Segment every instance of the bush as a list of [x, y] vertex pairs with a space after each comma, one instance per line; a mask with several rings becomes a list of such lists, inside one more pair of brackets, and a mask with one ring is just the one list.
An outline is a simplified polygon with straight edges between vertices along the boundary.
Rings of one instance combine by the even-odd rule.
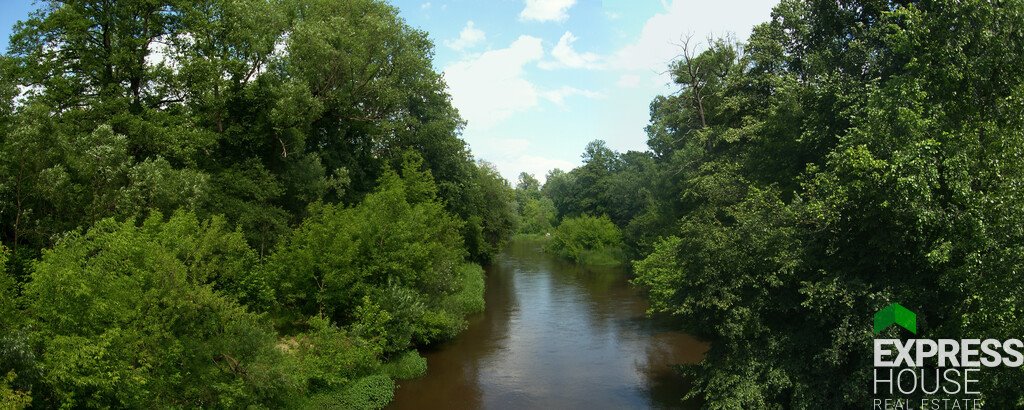
[[21, 316], [16, 307], [17, 288], [18, 284], [13, 276], [7, 273], [6, 267], [8, 251], [0, 244], [0, 334], [8, 334], [16, 327]]
[[392, 361], [384, 365], [383, 369], [386, 374], [396, 379], [403, 380], [416, 378], [424, 375], [427, 370], [427, 360], [414, 350], [409, 350], [396, 358]]
[[546, 247], [547, 251], [580, 264], [595, 265], [618, 265], [624, 261], [624, 256], [621, 232], [607, 216], [595, 217], [587, 215], [565, 219], [555, 231]]
[[314, 317], [309, 320], [310, 331], [295, 336], [282, 338], [278, 343], [278, 349], [284, 352], [292, 365], [291, 372], [303, 383], [302, 390], [308, 393], [337, 390], [359, 378], [379, 371], [380, 363], [381, 347], [375, 343], [354, 336], [332, 324], [326, 318]]
[[395, 384], [388, 376], [378, 374], [362, 378], [341, 389], [314, 395], [309, 398], [303, 407], [311, 409], [351, 409], [355, 410], [372, 409], [382, 409], [393, 399]]
[[482, 312], [485, 307], [484, 293], [485, 287], [485, 273], [481, 266], [471, 263], [466, 263], [461, 266], [459, 270], [459, 276], [461, 280], [461, 289], [457, 292], [447, 297], [444, 304], [447, 310], [461, 317], [471, 314]]
[[461, 235], [462, 222], [446, 211], [436, 196], [436, 188], [429, 172], [419, 170], [415, 164], [406, 164], [401, 176], [392, 171], [382, 177], [380, 187], [357, 206], [348, 208], [332, 205], [324, 205], [311, 210], [311, 214], [269, 259], [266, 269], [275, 282], [276, 298], [284, 314], [291, 317], [325, 315], [340, 326], [372, 328], [378, 323], [358, 323], [364, 319], [381, 320], [386, 332], [375, 332], [384, 338], [384, 354], [403, 352], [415, 341], [430, 341], [440, 332], [433, 317], [443, 313], [439, 302], [459, 289], [459, 268], [465, 256]]
[[15, 372], [11, 371], [2, 379], [0, 379], [0, 409], [15, 410], [19, 410], [27, 408], [31, 403], [32, 399], [29, 392], [18, 390], [11, 386], [17, 377]]
[[70, 234], [37, 263], [25, 291], [28, 316], [35, 331], [31, 336], [41, 351], [39, 362], [51, 396], [43, 398], [42, 407], [150, 407], [170, 404], [183, 407], [233, 407], [280, 402], [289, 376], [276, 367], [280, 354], [274, 347], [274, 331], [263, 316], [251, 313], [233, 298], [215, 290], [214, 284], [237, 276], [226, 274], [231, 264], [218, 262], [223, 255], [246, 255], [248, 250], [223, 241], [206, 242], [204, 238], [218, 237], [220, 232], [210, 224], [198, 224], [192, 214], [179, 213], [166, 222], [156, 212], [138, 228], [133, 221], [117, 222], [111, 219], [100, 221], [84, 235]]

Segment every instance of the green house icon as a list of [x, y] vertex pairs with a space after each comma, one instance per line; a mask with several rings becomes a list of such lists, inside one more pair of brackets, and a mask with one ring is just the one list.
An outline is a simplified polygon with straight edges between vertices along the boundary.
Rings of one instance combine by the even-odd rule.
[[908, 309], [897, 303], [893, 303], [879, 311], [874, 315], [874, 334], [878, 334], [893, 324], [897, 325], [914, 334], [917, 334], [916, 318], [916, 314]]

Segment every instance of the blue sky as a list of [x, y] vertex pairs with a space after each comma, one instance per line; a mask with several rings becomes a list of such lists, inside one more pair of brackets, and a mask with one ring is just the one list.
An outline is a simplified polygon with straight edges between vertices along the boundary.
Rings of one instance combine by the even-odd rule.
[[[668, 62], [679, 53], [678, 41], [690, 33], [696, 40], [730, 33], [745, 41], [754, 25], [767, 20], [775, 0], [486, 0], [392, 0], [408, 24], [428, 32], [436, 46], [435, 69], [444, 72], [454, 103], [468, 123], [463, 135], [476, 157], [493, 163], [512, 182], [521, 170], [542, 178], [552, 168], [568, 169], [578, 165], [583, 148], [592, 139], [605, 139], [611, 148], [621, 151], [646, 149], [644, 127], [649, 119], [649, 103], [655, 96], [675, 91], [664, 72]], [[5, 49], [11, 26], [34, 8], [29, 0], [4, 2], [0, 22], [0, 44]]]

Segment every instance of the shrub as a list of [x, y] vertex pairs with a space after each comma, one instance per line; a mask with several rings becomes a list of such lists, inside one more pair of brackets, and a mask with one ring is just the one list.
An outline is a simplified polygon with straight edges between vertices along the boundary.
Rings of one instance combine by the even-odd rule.
[[2, 379], [0, 379], [0, 409], [19, 410], [27, 408], [31, 403], [32, 399], [29, 392], [18, 390], [11, 386], [17, 377], [15, 372], [11, 371]]
[[288, 376], [276, 368], [280, 356], [274, 348], [274, 332], [264, 317], [250, 312], [233, 298], [215, 290], [215, 284], [234, 275], [226, 275], [228, 263], [209, 264], [224, 255], [246, 255], [248, 248], [237, 249], [223, 241], [207, 242], [201, 239], [219, 235], [217, 229], [207, 224], [197, 224], [192, 214], [179, 213], [166, 222], [156, 212], [138, 228], [133, 221], [117, 222], [111, 219], [100, 221], [84, 235], [70, 234], [37, 262], [25, 294], [35, 342], [41, 347], [40, 368], [52, 394], [42, 406], [91, 407], [149, 407], [168, 404], [184, 407], [245, 407], [250, 404], [279, 402]]
[[461, 281], [461, 289], [457, 292], [447, 297], [445, 304], [446, 309], [462, 317], [470, 314], [482, 312], [485, 307], [484, 295], [485, 285], [485, 276], [484, 271], [481, 266], [471, 263], [466, 263], [461, 266], [459, 270], [459, 274]]
[[595, 217], [587, 215], [565, 219], [557, 228], [545, 249], [550, 252], [581, 264], [598, 265], [614, 265], [621, 264], [624, 259], [621, 232], [607, 216]]
[[290, 337], [282, 338], [278, 343], [278, 349], [284, 352], [293, 366], [291, 371], [304, 383], [303, 391], [310, 393], [338, 390], [360, 377], [378, 372], [380, 365], [379, 360], [381, 349], [379, 345], [354, 336], [332, 324], [325, 318], [317, 316], [312, 318], [307, 322], [311, 329], [305, 333]]
[[341, 389], [322, 393], [311, 396], [302, 407], [312, 409], [350, 409], [354, 410], [375, 409], [381, 409], [393, 399], [395, 384], [388, 376], [378, 374], [362, 378]]
[[417, 378], [425, 374], [427, 370], [427, 360], [414, 350], [409, 350], [396, 358], [392, 361], [384, 365], [383, 371], [393, 378], [401, 380]]
[[462, 222], [446, 211], [436, 196], [436, 189], [428, 172], [406, 167], [400, 176], [392, 171], [382, 177], [380, 187], [356, 207], [325, 205], [311, 209], [311, 214], [269, 259], [267, 266], [268, 276], [274, 278], [277, 300], [285, 314], [295, 317], [323, 314], [340, 326], [368, 327], [357, 323], [363, 318], [384, 319], [385, 354], [401, 352], [409, 348], [411, 342], [431, 339], [437, 331], [429, 318], [440, 313], [439, 301], [459, 289], [457, 270], [465, 256], [461, 235]]

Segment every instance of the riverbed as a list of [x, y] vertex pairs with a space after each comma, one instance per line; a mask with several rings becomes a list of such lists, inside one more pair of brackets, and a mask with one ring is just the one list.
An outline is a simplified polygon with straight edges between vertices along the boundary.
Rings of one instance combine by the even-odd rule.
[[681, 401], [690, 385], [672, 369], [671, 364], [697, 363], [708, 347], [689, 335], [676, 331], [666, 322], [646, 317], [647, 303], [640, 292], [628, 283], [628, 275], [624, 268], [583, 267], [562, 261], [542, 252], [540, 242], [517, 241], [510, 244], [487, 269], [486, 312], [469, 318], [470, 326], [457, 339], [423, 352], [428, 361], [428, 373], [420, 378], [400, 382], [391, 409], [515, 409], [538, 408], [548, 409], [695, 408], [698, 403]]

